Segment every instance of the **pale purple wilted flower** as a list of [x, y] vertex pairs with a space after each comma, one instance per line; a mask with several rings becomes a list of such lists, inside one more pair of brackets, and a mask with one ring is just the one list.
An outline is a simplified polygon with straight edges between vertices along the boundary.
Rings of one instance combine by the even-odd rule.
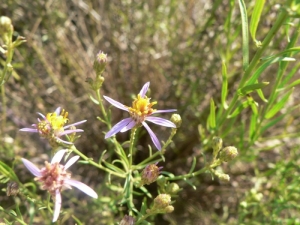
[[32, 124], [32, 128], [24, 128], [20, 129], [20, 131], [29, 132], [39, 133], [41, 137], [48, 139], [50, 142], [53, 140], [56, 142], [62, 142], [66, 144], [72, 144], [72, 143], [61, 139], [60, 137], [66, 135], [79, 132], [83, 132], [83, 130], [81, 129], [70, 129], [68, 128], [73, 128], [77, 125], [84, 123], [87, 120], [83, 120], [66, 126], [64, 126], [68, 121], [68, 112], [67, 112], [59, 107], [52, 113], [48, 113], [46, 116], [41, 113], [37, 113], [42, 117], [42, 119], [38, 118], [38, 123], [36, 124]]
[[59, 150], [52, 159], [50, 163], [46, 161], [45, 163], [45, 167], [41, 169], [37, 167], [32, 163], [26, 159], [22, 158], [22, 161], [28, 170], [35, 176], [35, 180], [41, 182], [41, 189], [46, 190], [51, 194], [53, 199], [55, 203], [54, 209], [54, 213], [52, 222], [55, 222], [58, 218], [60, 212], [61, 206], [61, 192], [63, 187], [70, 189], [72, 189], [71, 185], [77, 188], [88, 195], [94, 198], [99, 198], [96, 192], [85, 184], [75, 180], [70, 179], [72, 175], [66, 171], [69, 167], [75, 163], [80, 157], [76, 156], [72, 157], [65, 165], [61, 165], [60, 162], [67, 150]]
[[116, 107], [125, 111], [129, 112], [130, 117], [122, 120], [114, 126], [112, 128], [105, 136], [105, 138], [109, 138], [119, 132], [124, 132], [129, 130], [135, 127], [142, 125], [146, 128], [154, 144], [158, 150], [161, 150], [161, 145], [157, 137], [145, 121], [147, 121], [163, 126], [167, 127], [176, 128], [176, 125], [172, 122], [168, 120], [162, 118], [150, 116], [157, 113], [173, 112], [177, 109], [159, 110], [153, 109], [152, 106], [158, 102], [150, 102], [150, 98], [147, 97], [146, 94], [150, 85], [150, 82], [147, 82], [142, 88], [140, 92], [137, 96], [133, 102], [131, 107], [126, 106], [117, 101], [105, 96], [104, 97], [107, 101]]

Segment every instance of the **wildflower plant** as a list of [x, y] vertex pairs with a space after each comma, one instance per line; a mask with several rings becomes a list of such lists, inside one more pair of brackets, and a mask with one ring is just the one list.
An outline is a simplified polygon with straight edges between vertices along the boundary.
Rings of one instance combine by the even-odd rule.
[[[188, 98], [181, 99], [184, 78], [176, 79], [172, 84], [177, 85], [175, 92], [172, 88], [163, 90], [178, 98], [178, 109], [159, 109], [162, 102], [152, 100], [149, 95], [150, 81], [140, 84], [141, 89], [129, 91], [137, 95], [132, 99], [124, 95], [124, 104], [107, 96], [113, 96], [114, 92], [107, 88], [110, 84], [106, 79], [106, 67], [112, 57], [102, 51], [97, 54], [93, 63], [94, 76], [85, 79], [89, 86], [88, 94], [97, 112], [97, 119], [80, 117], [81, 121], [69, 124], [68, 112], [59, 107], [55, 111], [46, 114], [38, 113], [39, 117], [30, 129], [18, 127], [18, 131], [36, 133], [51, 144], [52, 151], [42, 151], [33, 157], [29, 151], [18, 152], [11, 161], [0, 159], [0, 182], [4, 184], [5, 197], [13, 199], [14, 203], [11, 207], [0, 206], [0, 215], [7, 215], [0, 223], [12, 224], [16, 223], [24, 225], [45, 222], [64, 224], [67, 220], [79, 224], [85, 224], [83, 217], [88, 217], [88, 224], [102, 224], [143, 225], [154, 224], [158, 214], [169, 214], [165, 219], [169, 219], [178, 204], [177, 198], [188, 184], [195, 190], [201, 185], [196, 176], [207, 176], [223, 183], [232, 181], [232, 174], [226, 170], [236, 161], [250, 154], [254, 160], [260, 150], [257, 145], [265, 139], [266, 131], [278, 124], [297, 107], [286, 107], [294, 89], [300, 82], [295, 76], [300, 64], [286, 75], [289, 65], [300, 50], [296, 45], [299, 34], [300, 23], [292, 23], [300, 14], [300, 7], [296, 1], [288, 0], [282, 4], [281, 9], [272, 27], [263, 39], [259, 41], [256, 33], [264, 5], [264, 1], [255, 1], [253, 12], [251, 6], [248, 10], [244, 0], [239, 0], [238, 4], [241, 20], [233, 20], [234, 1], [230, 1], [229, 14], [224, 25], [224, 33], [226, 41], [219, 39], [225, 49], [219, 49], [221, 57], [219, 71], [221, 84], [220, 93], [212, 92], [199, 95], [203, 90], [197, 87], [198, 82], [189, 82]], [[5, 85], [13, 73], [12, 58], [15, 48], [26, 40], [18, 36], [14, 42], [12, 21], [7, 17], [0, 17], [0, 36], [3, 43], [0, 50], [6, 61], [1, 60], [0, 87], [2, 96], [1, 109], [5, 118], [6, 110]], [[260, 186], [265, 182], [265, 188], [269, 183], [260, 180], [240, 204], [241, 214], [238, 219], [240, 223], [254, 215], [265, 216], [266, 208], [263, 204], [265, 191], [260, 190]], [[97, 131], [97, 138], [102, 139], [104, 143], [93, 156], [76, 146], [76, 140], [85, 134], [83, 129], [76, 128], [89, 120], [95, 119], [92, 123], [102, 128]], [[291, 180], [289, 171], [299, 175], [292, 163], [267, 164], [273, 168], [266, 172], [274, 174], [274, 184], [278, 174]], [[273, 83], [262, 79], [267, 67], [278, 64], [279, 68]], [[180, 145], [188, 145], [187, 141], [190, 130], [194, 136], [200, 139], [199, 143], [192, 142], [193, 155], [179, 150], [185, 150], [186, 146], [179, 148]], [[288, 35], [287, 45], [279, 45], [285, 50], [279, 50], [271, 56], [268, 50], [272, 41], [280, 43]], [[231, 55], [232, 47], [235, 53], [240, 49], [241, 62], [233, 62], [242, 66], [239, 73], [229, 67], [235, 58]], [[91, 174], [80, 174], [81, 169], [72, 173], [80, 178], [72, 179], [70, 167], [76, 163], [86, 168]], [[175, 169], [172, 160], [179, 157], [182, 162], [188, 157], [189, 168]], [[74, 198], [73, 193], [64, 191], [73, 187], [93, 198], [82, 202], [81, 194]], [[127, 112], [129, 116], [119, 121], [115, 120], [117, 110], [110, 105]], [[289, 199], [297, 197], [298, 181], [293, 181], [289, 188], [292, 194]], [[231, 90], [228, 82], [235, 74], [239, 74], [238, 81]], [[43, 168], [34, 164], [46, 155], [52, 160], [45, 162]], [[83, 213], [77, 215], [71, 206], [72, 200], [78, 204]], [[206, 109], [197, 104], [203, 100], [211, 98]], [[157, 129], [155, 134], [152, 129], [153, 124], [163, 126], [169, 129]], [[231, 28], [236, 22], [241, 23], [233, 35]], [[140, 135], [145, 129], [150, 141]], [[213, 16], [207, 20], [206, 27], [213, 23]], [[212, 15], [215, 15], [218, 4], [214, 3]], [[95, 144], [91, 141], [86, 144], [87, 150]], [[291, 207], [288, 200], [283, 204], [285, 208]], [[190, 106], [194, 114], [190, 116], [187, 112]], [[125, 141], [121, 141], [120, 133], [124, 133]], [[252, 12], [249, 24], [247, 12]], [[1, 125], [2, 132], [5, 126], [4, 118]], [[264, 89], [272, 83], [269, 92]], [[240, 30], [242, 39], [236, 38]], [[253, 54], [250, 60], [250, 46]], [[284, 26], [286, 31], [279, 32]], [[35, 177], [29, 176], [28, 170]], [[191, 118], [198, 119], [192, 123]], [[21, 132], [20, 137], [27, 136]], [[299, 155], [295, 149], [294, 156]], [[42, 195], [47, 192], [48, 198]], [[282, 108], [286, 110], [280, 115]], [[255, 167], [256, 174], [260, 171]], [[170, 84], [172, 79], [166, 79]], [[292, 224], [290, 220], [283, 221]], [[277, 207], [273, 213], [279, 211]]]

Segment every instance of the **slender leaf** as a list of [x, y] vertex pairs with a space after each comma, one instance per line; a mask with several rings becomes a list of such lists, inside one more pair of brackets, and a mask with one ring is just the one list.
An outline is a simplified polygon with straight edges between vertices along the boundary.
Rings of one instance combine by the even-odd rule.
[[249, 42], [248, 25], [247, 10], [245, 4], [243, 0], [239, 0], [239, 5], [241, 14], [242, 28], [242, 38], [243, 36], [242, 43], [243, 63], [243, 68], [245, 71], [249, 64]]
[[259, 42], [256, 39], [256, 33], [258, 25], [261, 15], [265, 2], [265, 0], [256, 0], [255, 3], [255, 4], [251, 18], [250, 25], [250, 33], [252, 38], [254, 42], [258, 45]]
[[212, 98], [211, 97], [210, 104], [210, 113], [208, 119], [208, 127], [212, 129], [214, 129], [216, 126], [215, 110], [215, 104]]
[[242, 112], [242, 110], [248, 107], [249, 107], [250, 104], [249, 101], [245, 101], [241, 103], [240, 102], [238, 106], [231, 115], [228, 116], [228, 118], [232, 118], [238, 115]]
[[287, 101], [288, 101], [289, 97], [293, 91], [293, 89], [292, 89], [284, 95], [280, 101], [279, 101], [266, 113], [265, 118], [268, 119], [272, 118], [273, 116], [283, 108]]
[[226, 102], [226, 100], [228, 92], [228, 81], [227, 68], [225, 62], [226, 61], [222, 61], [222, 84], [221, 101], [222, 105], [225, 110], [229, 107], [228, 106]]
[[245, 87], [238, 89], [238, 94], [241, 96], [245, 96], [245, 95], [250, 93], [254, 91], [262, 88], [269, 84], [269, 82], [260, 82], [262, 83], [258, 83], [247, 85]]
[[254, 114], [254, 112], [251, 116], [249, 130], [249, 139], [252, 140], [253, 140], [253, 138], [256, 132], [257, 132], [256, 128], [257, 130], [257, 120], [258, 114]]

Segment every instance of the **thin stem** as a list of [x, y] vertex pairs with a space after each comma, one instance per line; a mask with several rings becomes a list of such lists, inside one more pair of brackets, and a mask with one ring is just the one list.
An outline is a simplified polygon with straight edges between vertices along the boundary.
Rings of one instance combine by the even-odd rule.
[[135, 136], [137, 128], [133, 128], [131, 131], [130, 143], [129, 154], [129, 168], [131, 169], [133, 168], [131, 168], [132, 166], [133, 149], [135, 140]]
[[167, 177], [166, 180], [181, 180], [197, 176], [207, 171], [208, 169], [209, 171], [209, 166], [205, 166], [205, 167], [195, 172], [187, 174], [177, 176], [173, 177]]
[[102, 170], [104, 170], [104, 171], [119, 177], [124, 178], [127, 176], [125, 174], [121, 174], [111, 170], [107, 168], [102, 166], [102, 165], [95, 162], [93, 160], [82, 153], [73, 145], [70, 149], [71, 150], [74, 152], [86, 161], [91, 165], [92, 165]]

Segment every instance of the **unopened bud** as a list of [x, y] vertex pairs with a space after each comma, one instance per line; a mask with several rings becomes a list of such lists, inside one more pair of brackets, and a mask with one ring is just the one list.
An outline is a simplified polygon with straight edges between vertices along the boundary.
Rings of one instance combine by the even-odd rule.
[[221, 150], [222, 146], [223, 143], [222, 138], [218, 137], [214, 137], [212, 140], [212, 147], [214, 150], [215, 151], [219, 152]]
[[238, 153], [237, 148], [236, 148], [233, 146], [229, 146], [227, 147], [226, 147], [220, 151], [219, 159], [222, 161], [227, 162], [231, 161], [232, 160], [237, 157]]
[[168, 185], [166, 189], [166, 191], [167, 193], [172, 195], [173, 194], [177, 194], [180, 190], [180, 188], [178, 184], [176, 183], [172, 183], [168, 184]]
[[142, 182], [142, 184], [146, 184], [148, 185], [156, 181], [160, 173], [160, 169], [162, 169], [162, 167], [157, 167], [157, 165], [155, 164], [149, 164], [151, 165], [147, 165], [142, 172], [141, 176]]
[[120, 225], [134, 225], [135, 222], [133, 217], [131, 216], [125, 215], [124, 217], [119, 224]]
[[13, 28], [12, 24], [11, 19], [5, 16], [1, 16], [0, 19], [0, 36], [1, 36], [6, 33], [11, 33], [13, 29]]
[[93, 68], [95, 71], [98, 77], [99, 76], [103, 73], [103, 72], [106, 66], [107, 62], [107, 54], [103, 53], [105, 52], [100, 51], [99, 52], [96, 56], [96, 59], [94, 61]]
[[171, 119], [170, 119], [176, 126], [176, 128], [179, 128], [181, 126], [182, 122], [181, 116], [178, 114], [172, 114]]
[[171, 205], [167, 206], [165, 209], [165, 213], [170, 213], [174, 211], [174, 207]]
[[227, 174], [221, 172], [215, 171], [214, 173], [219, 179], [220, 180], [225, 182], [229, 182], [230, 180], [230, 176]]
[[163, 188], [165, 185], [167, 181], [165, 177], [163, 176], [159, 176], [157, 180], [157, 184], [161, 187]]
[[162, 210], [166, 208], [166, 207], [170, 205], [171, 201], [171, 196], [168, 194], [160, 194], [154, 199], [154, 203], [153, 208], [157, 210]]

